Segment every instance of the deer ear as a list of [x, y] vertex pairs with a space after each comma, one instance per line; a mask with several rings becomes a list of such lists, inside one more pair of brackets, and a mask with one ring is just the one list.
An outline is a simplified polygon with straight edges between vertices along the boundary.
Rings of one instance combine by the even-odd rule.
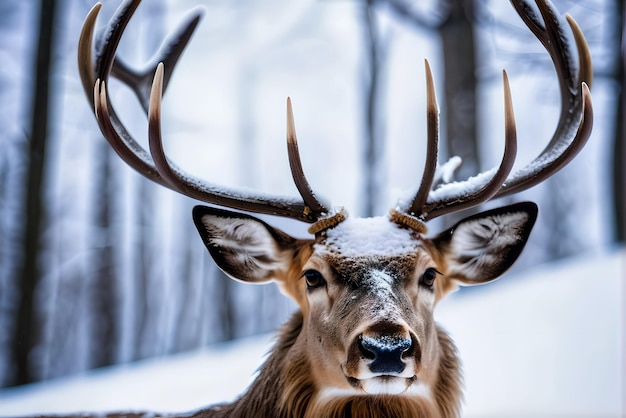
[[193, 210], [193, 218], [200, 235], [210, 254], [217, 264], [226, 274], [235, 279], [245, 282], [260, 283], [269, 281], [288, 268], [297, 240], [279, 230], [273, 228], [264, 222], [249, 215], [203, 206], [196, 206]]
[[524, 202], [480, 213], [464, 219], [448, 230], [441, 233], [433, 241], [442, 253], [447, 265], [446, 276], [466, 285], [482, 284], [496, 279], [512, 266], [524, 248], [537, 216], [537, 205], [531, 202]]

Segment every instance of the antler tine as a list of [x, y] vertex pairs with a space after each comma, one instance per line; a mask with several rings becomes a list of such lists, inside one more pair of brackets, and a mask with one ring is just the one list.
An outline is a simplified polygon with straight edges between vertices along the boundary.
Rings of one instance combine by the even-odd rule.
[[[84, 23], [79, 40], [78, 51], [78, 63], [79, 71], [85, 92], [93, 105], [93, 109], [100, 128], [110, 145], [123, 160], [141, 174], [155, 182], [164, 186], [169, 187], [156, 170], [148, 153], [133, 139], [117, 116], [112, 106], [108, 104], [106, 85], [115, 53], [121, 34], [116, 37], [116, 31], [122, 32], [138, 5], [138, 1], [124, 3], [116, 12], [107, 26], [110, 30], [104, 34], [108, 39], [99, 46], [95, 65], [93, 58], [93, 43], [95, 23], [102, 5], [98, 3], [91, 9]], [[114, 45], [106, 43], [113, 38]]]
[[427, 148], [426, 159], [421, 184], [406, 213], [413, 216], [417, 216], [421, 214], [426, 203], [428, 195], [433, 183], [437, 166], [438, 156], [439, 124], [439, 111], [432, 72], [428, 60], [425, 60], [425, 67], [427, 90]]
[[96, 19], [102, 6], [102, 3], [96, 3], [89, 12], [84, 21], [79, 38], [77, 54], [77, 60], [79, 73], [85, 94], [86, 94], [91, 105], [93, 106], [95, 97], [94, 92], [94, 86], [96, 82], [94, 64], [92, 55], [93, 53], [93, 37]]
[[422, 210], [422, 217], [427, 220], [449, 213], [472, 207], [488, 201], [499, 191], [513, 167], [517, 151], [517, 138], [513, 108], [510, 87], [507, 74], [503, 71], [505, 121], [505, 145], [502, 159], [498, 168], [460, 183], [448, 183], [441, 186], [429, 194], [429, 198]]
[[587, 84], [590, 90], [592, 86], [593, 74], [593, 68], [591, 54], [588, 44], [581, 28], [571, 15], [566, 14], [565, 17], [572, 31], [577, 49], [579, 58], [579, 67], [578, 80]]
[[[507, 180], [495, 197], [501, 197], [517, 193], [528, 189], [540, 183], [554, 174], [569, 163], [580, 151], [583, 148], [591, 134], [593, 122], [593, 111], [589, 87], [583, 81], [582, 86], [582, 112], [580, 123], [574, 136], [568, 143], [564, 140], [558, 141], [551, 147], [543, 152], [528, 165], [514, 173], [510, 180]], [[565, 147], [557, 152], [556, 152], [561, 147]]]
[[[172, 71], [168, 71], [162, 63], [156, 65], [155, 84], [150, 83], [151, 93], [146, 102], [144, 90], [147, 82], [140, 73], [130, 69], [115, 59], [116, 50], [124, 30], [141, 0], [132, 0], [123, 4], [116, 12], [99, 38], [94, 66], [92, 51], [95, 22], [101, 6], [97, 4], [88, 15], [84, 25], [79, 43], [79, 72], [88, 97], [93, 98], [94, 112], [103, 134], [112, 147], [124, 161], [141, 174], [153, 181], [188, 196], [205, 202], [241, 210], [287, 217], [310, 223], [316, 222], [321, 212], [308, 209], [311, 202], [304, 202], [298, 199], [249, 193], [214, 185], [189, 175], [168, 162], [163, 150], [160, 123], [160, 108], [162, 93]], [[128, 132], [117, 116], [109, 101], [106, 86], [110, 74], [121, 77], [125, 83], [139, 83], [133, 89], [147, 111], [149, 118], [149, 127], [150, 155]], [[161, 50], [160, 56], [172, 66], [176, 63], [196, 26], [200, 15], [196, 15], [182, 25], [180, 29]], [[89, 84], [93, 85], [93, 90], [87, 91]]]
[[164, 151], [161, 132], [161, 103], [164, 81], [164, 66], [161, 62], [157, 67], [151, 91], [148, 117], [149, 123], [149, 147], [155, 165], [159, 173], [172, 189], [186, 196], [209, 203], [257, 213], [261, 213], [289, 217], [308, 222], [316, 220], [319, 214], [308, 211], [307, 206], [300, 201], [294, 199], [245, 195], [236, 190], [214, 185], [189, 175], [169, 162]]
[[304, 174], [301, 162], [298, 146], [292, 107], [291, 99], [287, 97], [287, 142], [289, 162], [294, 182], [307, 207], [317, 218], [324, 214], [328, 214], [329, 210], [326, 205], [322, 204], [313, 191], [308, 182]]
[[171, 187], [162, 179], [145, 150], [134, 141], [126, 141], [120, 136], [120, 132], [124, 135], [129, 135], [109, 108], [107, 98], [106, 84], [103, 80], [97, 79], [94, 88], [94, 113], [102, 133], [116, 153], [130, 166], [147, 178], [165, 187]]
[[79, 42], [78, 63], [84, 90], [90, 99], [96, 76], [105, 80], [111, 75], [121, 81], [133, 91], [147, 115], [149, 104], [149, 99], [153, 75], [159, 62], [163, 62], [165, 66], [164, 90], [166, 90], [173, 71], [196, 28], [203, 13], [199, 8], [190, 13], [186, 21], [180, 24], [177, 30], [170, 35], [163, 44], [150, 65], [141, 70], [132, 69], [116, 56], [117, 47], [126, 26], [139, 4], [140, 0], [128, 1], [120, 6], [103, 31], [99, 34], [97, 43], [101, 51], [97, 55], [97, 61], [94, 68], [92, 53], [93, 36], [96, 18], [101, 8], [101, 3], [97, 3], [89, 13], [85, 21]]
[[[547, 146], [532, 162], [508, 177], [514, 163], [516, 150], [515, 127], [508, 78], [504, 72], [505, 108], [505, 152], [500, 166], [492, 176], [492, 170], [462, 182], [445, 184], [436, 189], [430, 191], [424, 204], [425, 184], [432, 183], [432, 172], [425, 172], [422, 184], [407, 213], [425, 220], [474, 206], [493, 198], [504, 196], [524, 190], [539, 183], [555, 173], [567, 164], [582, 149], [590, 135], [593, 118], [591, 99], [588, 85], [591, 81], [592, 69], [589, 48], [582, 32], [574, 20], [568, 15], [566, 19], [572, 32], [577, 51], [572, 51], [574, 46], [567, 41], [565, 21], [547, 0], [535, 0], [540, 13], [536, 13], [528, 0], [510, 0], [525, 23], [544, 46], [553, 61], [559, 81], [562, 105], [557, 127]], [[431, 130], [429, 126], [429, 147], [432, 147]], [[571, 58], [578, 52], [578, 64]], [[433, 152], [429, 150], [427, 158], [432, 158]], [[431, 170], [433, 161], [426, 161]]]
[[[548, 51], [554, 63], [559, 78], [562, 104], [558, 124], [547, 146], [531, 163], [514, 173], [498, 193], [497, 197], [513, 194], [527, 189], [545, 180], [569, 163], [585, 145], [590, 135], [593, 123], [593, 110], [589, 86], [592, 81], [593, 72], [590, 51], [585, 38], [579, 26], [571, 16], [565, 16], [572, 31], [578, 54], [578, 66], [571, 59], [571, 45], [564, 41], [561, 33], [564, 29], [556, 10], [544, 0], [536, 0], [545, 25], [541, 25], [536, 15], [528, 13], [519, 13], [523, 20]], [[512, 3], [518, 11], [529, 8], [528, 4], [520, 0]]]
[[202, 9], [198, 9], [194, 12], [191, 12], [187, 20], [179, 25], [178, 29], [169, 36], [163, 44], [150, 65], [140, 71], [129, 67], [116, 55], [112, 68], [111, 75], [119, 80], [132, 89], [147, 115], [148, 111], [153, 77], [157, 67], [161, 61], [164, 65], [164, 74], [163, 91], [165, 92], [174, 69], [192, 36], [203, 14]]

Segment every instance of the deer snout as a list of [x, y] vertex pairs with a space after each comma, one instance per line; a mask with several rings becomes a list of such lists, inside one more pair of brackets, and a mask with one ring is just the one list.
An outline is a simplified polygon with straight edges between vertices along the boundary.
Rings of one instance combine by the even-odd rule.
[[403, 372], [406, 366], [405, 357], [409, 355], [414, 345], [412, 339], [401, 336], [380, 336], [374, 337], [365, 335], [361, 335], [357, 342], [359, 350], [364, 357], [372, 361], [367, 366], [372, 373], [389, 374], [398, 374]]
[[417, 337], [406, 325], [387, 322], [381, 322], [369, 326], [356, 334], [349, 347], [346, 361], [342, 366], [344, 374], [351, 386], [360, 391], [370, 394], [399, 394], [405, 392], [417, 379], [417, 372], [420, 367], [421, 348]]

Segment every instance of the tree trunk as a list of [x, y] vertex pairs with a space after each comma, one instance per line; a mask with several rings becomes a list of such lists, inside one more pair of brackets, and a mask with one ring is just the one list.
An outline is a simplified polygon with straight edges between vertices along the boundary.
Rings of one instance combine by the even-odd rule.
[[119, 305], [117, 278], [115, 272], [114, 250], [113, 246], [115, 241], [114, 220], [111, 209], [114, 205], [116, 195], [113, 191], [112, 151], [106, 142], [98, 137], [97, 158], [101, 159], [97, 163], [96, 183], [98, 186], [95, 190], [93, 203], [95, 228], [94, 259], [92, 265], [96, 268], [91, 272], [94, 276], [94, 284], [89, 296], [93, 312], [93, 323], [91, 329], [91, 367], [101, 367], [116, 363], [116, 352], [119, 342], [119, 325], [117, 312]]
[[364, 10], [365, 36], [364, 40], [365, 47], [367, 75], [365, 86], [365, 135], [366, 139], [362, 171], [364, 180], [364, 199], [363, 216], [369, 217], [374, 216], [377, 208], [377, 203], [381, 198], [380, 185], [384, 184], [382, 164], [384, 151], [384, 145], [378, 127], [378, 115], [377, 108], [378, 104], [380, 72], [379, 67], [381, 53], [379, 44], [374, 6], [375, 0], [368, 0]]
[[615, 240], [622, 243], [626, 241], [626, 129], [625, 125], [626, 113], [626, 95], [624, 90], [626, 89], [626, 54], [623, 49], [626, 44], [626, 22], [625, 9], [622, 0], [616, 0], [616, 10], [617, 30], [622, 32], [620, 37], [621, 41], [617, 43], [618, 49], [618, 55], [616, 77], [621, 88], [619, 88], [618, 105], [616, 116], [616, 125], [614, 142], [613, 163], [613, 189], [615, 224]]
[[462, 158], [463, 164], [458, 172], [458, 178], [463, 179], [477, 174], [481, 169], [477, 136], [477, 124], [478, 104], [476, 98], [476, 66], [474, 40], [474, 7], [473, 0], [451, 0], [443, 3], [447, 9], [446, 18], [438, 28], [441, 39], [444, 65], [445, 81], [444, 122], [445, 126], [448, 156], [458, 156]]
[[140, 177], [137, 184], [139, 200], [135, 203], [139, 206], [137, 210], [138, 222], [137, 235], [135, 239], [137, 247], [137, 267], [135, 280], [135, 285], [134, 318], [135, 323], [133, 360], [139, 360], [149, 357], [154, 354], [155, 342], [153, 338], [155, 331], [155, 315], [159, 305], [151, 300], [154, 294], [155, 276], [156, 272], [153, 267], [154, 259], [150, 229], [153, 224], [151, 220], [153, 215], [153, 198], [150, 185], [146, 179]]
[[17, 277], [19, 281], [16, 288], [20, 291], [17, 311], [15, 319], [12, 353], [15, 370], [12, 384], [24, 384], [33, 381], [29, 365], [29, 357], [37, 342], [37, 328], [34, 323], [35, 319], [34, 296], [39, 280], [38, 260], [41, 238], [41, 226], [46, 224], [43, 220], [45, 215], [43, 205], [43, 181], [48, 133], [50, 82], [54, 41], [54, 29], [56, 9], [56, 0], [41, 0], [40, 12], [39, 32], [32, 99], [31, 132], [28, 163], [24, 185], [25, 193], [24, 217], [25, 223], [23, 231], [22, 258]]

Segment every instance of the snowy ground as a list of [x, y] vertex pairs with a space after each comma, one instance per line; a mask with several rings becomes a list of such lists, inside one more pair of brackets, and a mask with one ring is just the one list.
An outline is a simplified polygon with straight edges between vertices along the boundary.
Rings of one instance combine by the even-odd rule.
[[[457, 294], [438, 306], [437, 317], [456, 341], [464, 363], [466, 390], [465, 417], [617, 417], [625, 415], [624, 310], [626, 303], [626, 249], [599, 255], [589, 259], [539, 266], [521, 276], [511, 275], [498, 282], [474, 291]], [[147, 409], [163, 411], [183, 411], [230, 399], [245, 388], [271, 342], [271, 336], [261, 336], [177, 356], [95, 371], [82, 376], [0, 391], [0, 416], [26, 415], [48, 412], [98, 411], [128, 409]]]

